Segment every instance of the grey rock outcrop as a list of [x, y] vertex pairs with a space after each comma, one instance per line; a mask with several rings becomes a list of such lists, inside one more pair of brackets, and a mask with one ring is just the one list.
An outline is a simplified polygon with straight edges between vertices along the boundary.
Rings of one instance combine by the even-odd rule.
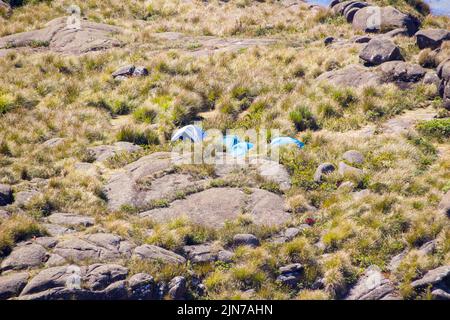
[[379, 300], [392, 293], [395, 291], [394, 285], [387, 279], [382, 274], [380, 269], [376, 266], [372, 266], [367, 269], [365, 273], [358, 281], [354, 287], [350, 291], [347, 300]]
[[435, 269], [429, 271], [421, 278], [412, 282], [411, 285], [414, 289], [419, 291], [431, 287], [434, 289], [441, 289], [448, 293], [450, 292], [450, 266], [442, 266]]
[[30, 245], [19, 246], [14, 249], [1, 263], [1, 271], [12, 270], [17, 270], [33, 268], [38, 267], [44, 263], [48, 257], [47, 252], [43, 246], [36, 244], [28, 244]]
[[136, 152], [142, 150], [142, 147], [136, 145], [129, 142], [117, 142], [112, 145], [104, 145], [93, 147], [88, 148], [87, 151], [91, 157], [93, 157], [96, 161], [101, 162], [105, 161], [113, 157], [118, 154], [125, 153], [131, 153]]
[[363, 60], [370, 65], [378, 65], [388, 61], [399, 60], [403, 60], [399, 47], [395, 45], [392, 41], [387, 38], [383, 37], [378, 37], [370, 40], [360, 53], [359, 57]]
[[[128, 205], [136, 207], [143, 207], [155, 200], [163, 199], [187, 188], [193, 188], [197, 184], [196, 179], [187, 174], [176, 173], [170, 174], [166, 174], [173, 170], [174, 164], [179, 158], [168, 152], [158, 152], [143, 157], [136, 161], [127, 165], [121, 170], [112, 174], [109, 179], [105, 187], [105, 193], [108, 199], [108, 207], [112, 210], [120, 209], [124, 205]], [[200, 180], [199, 184], [203, 183]]]
[[183, 246], [183, 250], [190, 261], [194, 263], [213, 262], [217, 260], [219, 252], [221, 251], [221, 247], [217, 246], [213, 244], [201, 244], [197, 245]]
[[0, 276], [0, 300], [5, 300], [18, 295], [26, 285], [29, 277], [28, 273], [14, 273], [3, 276]]
[[183, 276], [178, 276], [174, 278], [169, 282], [169, 289], [168, 293], [171, 299], [176, 300], [181, 300], [185, 298], [185, 296], [187, 289], [186, 284], [186, 280]]
[[[56, 267], [45, 269], [38, 273], [35, 277], [31, 279], [22, 291], [21, 295], [26, 295], [40, 292], [45, 291], [49, 289], [60, 287], [64, 288], [68, 282], [69, 277], [70, 277], [79, 270], [70, 266], [62, 266], [60, 267]], [[81, 278], [81, 272], [79, 275]]]
[[265, 159], [254, 159], [250, 161], [250, 165], [256, 166], [258, 172], [261, 176], [269, 181], [277, 183], [280, 187], [280, 190], [285, 191], [291, 188], [291, 181], [290, 176], [285, 167], [278, 162], [273, 161]]
[[173, 252], [157, 246], [145, 244], [135, 248], [132, 257], [135, 258], [144, 260], [149, 261], [159, 261], [164, 263], [175, 264], [181, 264], [186, 262], [185, 258]]
[[131, 256], [134, 245], [118, 236], [113, 234], [103, 233], [97, 233], [79, 237], [73, 236], [63, 240], [58, 243], [53, 251], [53, 253], [57, 254], [62, 257], [71, 261], [81, 261], [85, 260], [96, 261], [113, 261], [128, 258]]
[[392, 61], [381, 64], [377, 69], [382, 73], [383, 79], [386, 82], [416, 83], [423, 79], [428, 71], [428, 70], [418, 65], [401, 61]]
[[304, 268], [301, 264], [295, 263], [297, 264], [292, 264], [279, 268], [279, 273], [281, 274], [277, 277], [277, 281], [278, 281], [285, 285], [293, 288], [297, 286], [298, 283], [301, 279], [303, 275]]
[[81, 54], [93, 51], [103, 50], [123, 45], [120, 41], [114, 38], [112, 35], [121, 32], [120, 28], [109, 25], [91, 22], [84, 20], [81, 21], [79, 26], [75, 23], [71, 23], [70, 17], [62, 17], [52, 20], [46, 24], [45, 28], [11, 35], [0, 38], [0, 48], [11, 48], [35, 46], [40, 46], [48, 49], [52, 51], [70, 54]]
[[364, 161], [364, 157], [359, 151], [353, 150], [348, 150], [342, 156], [344, 160], [351, 164], [362, 164]]
[[95, 223], [95, 219], [90, 217], [75, 214], [71, 213], [52, 213], [54, 214], [50, 215], [47, 219], [50, 223], [64, 226], [73, 228], [76, 227], [87, 227], [91, 226]]
[[259, 189], [250, 189], [250, 194], [245, 193], [239, 189], [235, 188], [213, 188], [192, 194], [183, 199], [172, 202], [169, 207], [153, 209], [139, 214], [143, 217], [149, 217], [157, 221], [169, 221], [178, 217], [187, 216], [194, 223], [213, 228], [219, 228], [225, 225], [225, 221], [232, 221], [237, 219], [243, 211], [248, 213], [249, 216], [255, 224], [271, 226], [282, 224], [289, 220], [290, 214], [285, 211], [284, 201], [283, 197], [268, 191]]
[[233, 238], [233, 245], [236, 246], [240, 246], [244, 245], [252, 247], [256, 247], [260, 245], [260, 243], [259, 239], [255, 236], [251, 234], [235, 234]]
[[140, 66], [129, 65], [122, 67], [112, 73], [112, 77], [118, 79], [116, 78], [122, 77], [126, 78], [129, 77], [146, 76], [149, 74], [148, 70], [144, 67]]
[[368, 6], [357, 11], [353, 18], [352, 24], [354, 29], [366, 32], [384, 32], [400, 28], [405, 28], [410, 36], [416, 33], [420, 25], [420, 23], [418, 19], [412, 16], [401, 12], [395, 8], [390, 6], [384, 7], [372, 6]]
[[440, 47], [443, 41], [450, 41], [450, 31], [443, 29], [424, 29], [419, 31], [415, 34], [418, 47], [421, 49], [429, 48], [434, 49]]
[[84, 287], [95, 291], [102, 290], [106, 288], [113, 283], [120, 280], [124, 280], [128, 274], [128, 269], [122, 266], [113, 264], [95, 264], [87, 267], [85, 274], [83, 277], [83, 283]]
[[450, 59], [445, 59], [447, 60], [442, 61], [437, 68], [437, 76], [440, 78], [439, 91], [440, 96], [443, 98], [443, 107], [447, 109], [448, 110], [450, 110]]
[[376, 86], [381, 84], [382, 80], [379, 74], [370, 69], [362, 67], [363, 66], [353, 64], [348, 66], [341, 69], [329, 71], [322, 74], [316, 78], [317, 83], [318, 82], [326, 81], [334, 85], [342, 87], [354, 87], [356, 88], [368, 86]]
[[46, 141], [42, 144], [43, 147], [48, 148], [55, 148], [61, 145], [65, 142], [66, 139], [62, 138], [53, 138]]

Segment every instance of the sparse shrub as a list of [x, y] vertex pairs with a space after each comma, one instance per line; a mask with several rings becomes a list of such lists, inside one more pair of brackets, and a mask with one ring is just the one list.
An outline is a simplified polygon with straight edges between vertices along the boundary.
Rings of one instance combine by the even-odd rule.
[[132, 128], [132, 127], [128, 126], [121, 128], [119, 132], [117, 133], [116, 138], [119, 141], [125, 141], [140, 145], [154, 145], [159, 144], [159, 138], [157, 134], [153, 131], [149, 129], [142, 131], [141, 130]]
[[345, 89], [341, 90], [333, 90], [332, 95], [333, 100], [335, 100], [341, 107], [346, 108], [347, 108], [358, 101], [358, 99], [354, 92], [350, 89]]
[[0, 94], [0, 116], [6, 113], [12, 109], [14, 105], [14, 101], [12, 97], [10, 95], [4, 94]]
[[153, 123], [157, 115], [157, 111], [151, 108], [145, 107], [139, 107], [141, 108], [137, 108], [133, 113], [133, 116], [137, 121], [149, 124]]
[[295, 126], [298, 131], [304, 131], [309, 129], [312, 130], [317, 130], [319, 127], [314, 116], [308, 108], [304, 106], [298, 106], [294, 111], [290, 112], [289, 116], [290, 120], [294, 123]]
[[450, 138], [450, 118], [445, 118], [443, 119], [432, 119], [434, 120], [420, 122], [417, 126], [417, 129], [423, 134], [430, 137], [435, 138], [441, 141], [446, 140]]
[[34, 219], [25, 215], [20, 214], [14, 215], [8, 219], [4, 220], [0, 225], [0, 257], [7, 255], [11, 250], [12, 246], [17, 242], [23, 241], [31, 238], [34, 236], [39, 236], [44, 234], [44, 231]]

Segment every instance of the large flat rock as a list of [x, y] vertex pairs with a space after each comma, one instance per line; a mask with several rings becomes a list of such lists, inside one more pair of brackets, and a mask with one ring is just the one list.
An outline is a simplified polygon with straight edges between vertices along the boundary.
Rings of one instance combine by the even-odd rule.
[[108, 199], [108, 208], [111, 210], [117, 210], [126, 205], [137, 207], [142, 207], [154, 200], [162, 199], [173, 196], [176, 192], [195, 185], [196, 182], [194, 178], [187, 174], [179, 174], [171, 172], [178, 157], [173, 158], [174, 154], [167, 152], [158, 152], [143, 157], [111, 175], [105, 187], [105, 192]]
[[0, 277], [0, 300], [8, 299], [12, 297], [17, 296], [27, 283], [29, 277], [27, 273], [14, 273]]
[[15, 34], [0, 38], [0, 49], [24, 47], [40, 47], [47, 48], [52, 51], [70, 54], [81, 54], [93, 51], [103, 50], [115, 47], [120, 46], [121, 42], [113, 37], [112, 34], [120, 32], [120, 28], [109, 25], [81, 20], [78, 27], [72, 24], [68, 23], [68, 17], [61, 17], [51, 21], [42, 29]]
[[345, 87], [355, 87], [376, 86], [382, 83], [382, 80], [380, 76], [372, 70], [358, 65], [350, 65], [342, 69], [325, 72], [315, 79], [319, 82], [324, 81], [330, 82], [335, 85]]
[[14, 249], [9, 256], [4, 259], [1, 264], [1, 270], [4, 271], [13, 269], [14, 270], [18, 270], [25, 269], [34, 268], [38, 267], [46, 261], [47, 256], [47, 252], [43, 246], [36, 244], [28, 244], [30, 245], [19, 246]]
[[53, 251], [56, 254], [70, 261], [83, 261], [87, 260], [92, 261], [112, 261], [129, 258], [134, 247], [132, 243], [116, 235], [107, 233], [98, 233], [94, 234], [90, 234], [80, 237], [72, 236], [63, 240], [58, 243]]
[[141, 213], [141, 216], [150, 217], [158, 221], [168, 221], [180, 217], [186, 216], [194, 223], [214, 228], [219, 228], [224, 226], [226, 221], [232, 221], [238, 218], [243, 212], [248, 213], [255, 223], [261, 225], [278, 225], [287, 221], [290, 217], [288, 213], [284, 211], [284, 201], [282, 197], [278, 195], [264, 190], [256, 189], [252, 189], [250, 194], [245, 193], [241, 190], [236, 188], [213, 188], [194, 194], [190, 195], [184, 199], [174, 201], [169, 207], [155, 209]]

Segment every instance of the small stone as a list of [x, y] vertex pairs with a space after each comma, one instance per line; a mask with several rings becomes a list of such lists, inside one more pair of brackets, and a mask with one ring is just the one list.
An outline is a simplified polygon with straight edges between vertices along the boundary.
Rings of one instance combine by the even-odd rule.
[[217, 260], [220, 261], [227, 263], [229, 263], [233, 262], [234, 253], [230, 251], [226, 250], [222, 250], [218, 252]]
[[217, 258], [217, 250], [213, 245], [207, 244], [202, 244], [198, 245], [184, 246], [183, 249], [187, 256], [189, 260], [195, 263], [212, 262], [216, 260]]
[[259, 239], [253, 235], [251, 234], [236, 234], [233, 238], [233, 245], [235, 246], [248, 245], [246, 246], [256, 247], [260, 245]]
[[320, 164], [316, 170], [314, 176], [314, 181], [317, 182], [321, 182], [324, 175], [328, 174], [336, 170], [333, 164], [329, 163], [322, 163], [324, 164]]
[[112, 145], [102, 145], [94, 147], [91, 147], [87, 149], [88, 154], [98, 162], [102, 162], [107, 160], [113, 157], [118, 154], [125, 153], [131, 153], [136, 152], [142, 150], [142, 147], [129, 142], [120, 141], [115, 143]]
[[342, 176], [349, 176], [347, 175], [353, 176], [357, 176], [362, 175], [363, 171], [363, 170], [350, 166], [343, 162], [340, 162], [339, 165], [338, 173]]
[[16, 193], [15, 196], [15, 200], [14, 204], [20, 206], [25, 206], [29, 204], [32, 200], [40, 194], [38, 191], [34, 190], [27, 190], [25, 191], [21, 191]]
[[122, 76], [124, 77], [133, 75], [133, 73], [135, 70], [135, 66], [133, 65], [129, 65], [122, 67], [112, 73], [112, 77], [115, 78]]
[[368, 189], [362, 189], [364, 190], [357, 191], [352, 193], [354, 201], [355, 200], [359, 200], [365, 197], [366, 197], [371, 194], [370, 190]]
[[125, 280], [121, 280], [111, 284], [106, 288], [98, 293], [98, 295], [101, 299], [110, 300], [124, 300], [128, 298], [128, 294], [127, 283]]
[[[379, 7], [377, 6], [368, 6], [357, 11], [354, 17], [352, 23], [353, 28], [359, 30], [366, 32], [384, 32], [398, 28], [402, 28], [406, 30], [407, 34], [412, 35], [417, 31], [420, 25], [420, 21], [411, 15], [402, 13], [397, 9], [392, 6]], [[380, 19], [374, 19], [374, 16], [378, 17]]]
[[427, 72], [424, 76], [422, 81], [423, 81], [424, 84], [432, 84], [436, 85], [437, 88], [439, 85], [440, 80], [436, 73], [437, 72], [431, 71], [431, 72]]
[[44, 142], [42, 145], [43, 146], [47, 148], [55, 148], [63, 144], [65, 140], [64, 138], [53, 138]]
[[338, 189], [346, 189], [353, 190], [353, 189], [355, 186], [353, 182], [349, 181], [345, 181], [339, 185]]
[[353, 150], [348, 150], [350, 151], [346, 151], [343, 155], [343, 159], [347, 161], [348, 163], [353, 164], [362, 164], [364, 161], [364, 157], [359, 151]]
[[[296, 237], [301, 231], [299, 228], [289, 228], [285, 230], [284, 235], [287, 239], [289, 241]], [[309, 224], [308, 227], [310, 227]]]
[[372, 38], [368, 36], [357, 36], [352, 39], [354, 43], [368, 43]]
[[144, 76], [148, 76], [149, 74], [149, 72], [145, 67], [139, 66], [137, 67], [136, 67], [132, 75], [135, 76], [139, 76], [143, 77]]

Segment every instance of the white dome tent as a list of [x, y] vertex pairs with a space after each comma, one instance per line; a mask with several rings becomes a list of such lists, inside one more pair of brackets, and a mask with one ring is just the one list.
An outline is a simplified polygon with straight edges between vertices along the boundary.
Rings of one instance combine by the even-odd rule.
[[174, 142], [180, 140], [190, 140], [195, 143], [196, 142], [201, 142], [205, 138], [206, 134], [200, 127], [193, 125], [188, 125], [184, 127], [177, 130], [172, 136], [171, 141]]

